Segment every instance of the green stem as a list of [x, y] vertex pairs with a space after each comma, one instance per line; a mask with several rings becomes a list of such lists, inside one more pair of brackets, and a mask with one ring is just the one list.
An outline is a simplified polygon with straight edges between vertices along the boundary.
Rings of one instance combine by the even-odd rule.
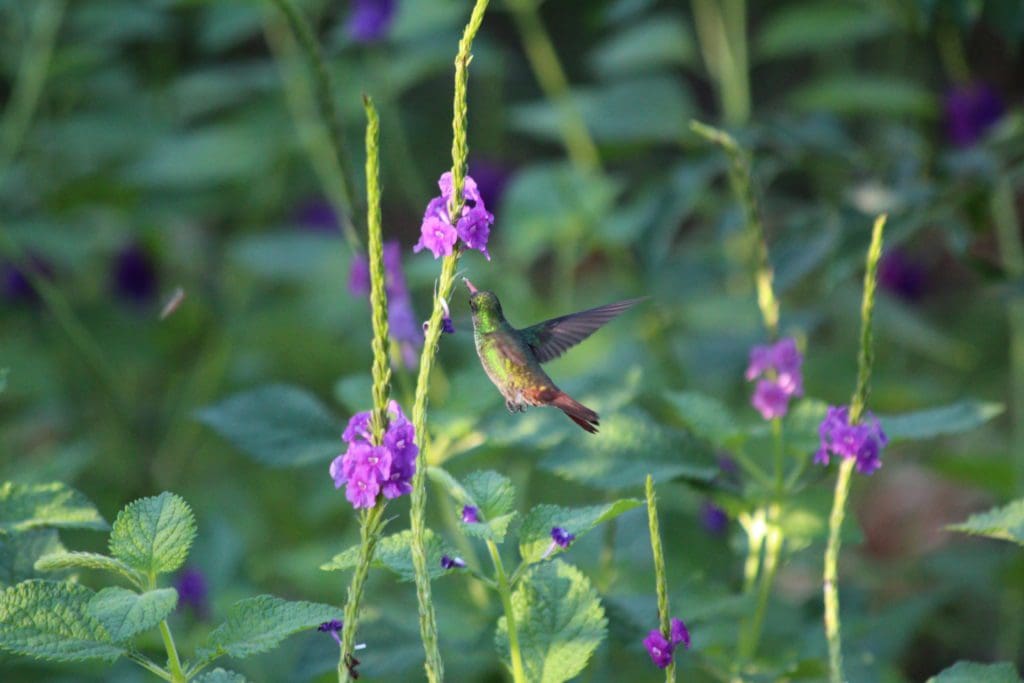
[[140, 653], [136, 652], [128, 652], [127, 658], [153, 674], [166, 681], [171, 681], [172, 677], [170, 673]]
[[757, 579], [760, 568], [761, 556], [766, 534], [766, 513], [764, 508], [758, 508], [752, 517], [741, 518], [741, 523], [747, 535], [748, 545], [747, 553], [744, 565], [744, 593], [750, 593], [753, 589]]
[[[416, 386], [412, 417], [419, 452], [412, 484], [410, 523], [412, 535], [411, 552], [415, 575], [420, 631], [425, 653], [425, 672], [429, 683], [438, 683], [444, 679], [443, 661], [440, 654], [435, 613], [431, 596], [430, 579], [425, 546], [425, 531], [427, 448], [426, 420], [429, 384], [441, 331], [443, 311], [440, 300], [449, 300], [453, 288], [460, 251], [457, 246], [453, 253], [443, 259], [437, 294], [434, 299], [432, 313], [427, 323]], [[481, 25], [489, 0], [477, 0], [463, 34], [455, 61], [455, 76], [453, 104], [452, 177], [452, 195], [448, 209], [453, 225], [461, 214], [468, 152], [467, 131], [468, 105], [467, 101], [468, 71], [473, 40]]]
[[359, 554], [350, 584], [345, 609], [338, 666], [337, 670], [339, 683], [346, 683], [351, 679], [346, 659], [353, 654], [361, 600], [366, 580], [383, 524], [382, 520], [386, 504], [382, 500], [374, 507], [362, 513], [360, 532], [361, 539]]
[[767, 516], [767, 526], [764, 538], [764, 556], [755, 611], [742, 636], [737, 664], [742, 665], [755, 657], [758, 650], [768, 603], [774, 583], [781, 553], [783, 537], [781, 530], [777, 525], [778, 507], [773, 505]]
[[187, 683], [188, 680], [183, 671], [177, 650], [170, 630], [166, 620], [162, 620], [159, 626], [160, 631], [168, 657], [169, 672], [172, 683]]
[[515, 683], [527, 683], [518, 638], [517, 627], [511, 599], [511, 588], [497, 546], [493, 541], [487, 540], [487, 547], [495, 569], [497, 589], [501, 599], [506, 620], [513, 679]]
[[780, 418], [771, 420], [771, 428], [773, 437], [774, 453], [775, 497], [781, 496], [784, 484], [784, 447], [782, 422]]
[[[670, 616], [666, 569], [660, 533], [657, 509], [657, 500], [652, 476], [648, 474], [645, 481], [645, 489], [648, 517], [649, 532], [655, 572], [660, 631], [666, 639], [670, 639]], [[665, 671], [666, 675], [666, 683], [675, 683], [675, 661], [673, 657]]]
[[560, 111], [559, 123], [564, 144], [571, 160], [581, 171], [601, 170], [600, 156], [596, 145], [588, 130], [581, 112], [574, 102], [568, 80], [551, 39], [540, 17], [535, 0], [507, 0], [520, 35], [532, 70], [545, 95]]
[[741, 125], [748, 121], [750, 114], [750, 95], [746, 24], [746, 5], [744, 0], [693, 0], [692, 4], [699, 42], [706, 67], [714, 83], [719, 99], [725, 123], [729, 125]]

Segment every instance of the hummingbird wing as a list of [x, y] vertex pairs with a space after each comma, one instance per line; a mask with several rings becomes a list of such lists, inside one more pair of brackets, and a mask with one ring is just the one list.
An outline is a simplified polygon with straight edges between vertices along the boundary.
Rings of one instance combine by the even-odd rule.
[[521, 330], [521, 334], [534, 353], [539, 362], [544, 363], [559, 357], [569, 349], [581, 342], [618, 315], [646, 298], [644, 297], [614, 303], [551, 319]]

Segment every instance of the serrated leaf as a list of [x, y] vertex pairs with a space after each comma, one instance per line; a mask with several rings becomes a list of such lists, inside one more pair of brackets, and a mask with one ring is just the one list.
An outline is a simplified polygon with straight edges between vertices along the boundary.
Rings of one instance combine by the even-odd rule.
[[56, 529], [34, 529], [14, 534], [0, 534], [0, 588], [4, 588], [38, 576], [36, 563], [39, 558], [49, 553], [64, 551]]
[[677, 414], [688, 427], [692, 433], [709, 441], [714, 445], [723, 447], [734, 442], [741, 437], [742, 433], [728, 409], [722, 402], [717, 399], [698, 392], [673, 392], [665, 395], [669, 402], [675, 409]]
[[884, 430], [891, 441], [925, 439], [943, 435], [955, 434], [969, 431], [978, 427], [1001, 414], [1004, 410], [1003, 404], [970, 400], [965, 400], [950, 405], [932, 409], [897, 415], [879, 416]]
[[213, 429], [242, 452], [257, 461], [273, 467], [301, 466], [331, 460], [343, 449], [340, 439], [342, 428], [339, 422], [317, 398], [304, 390], [287, 385], [270, 385], [235, 395], [219, 403], [200, 410], [197, 415], [199, 420]]
[[524, 562], [531, 563], [538, 562], [552, 544], [551, 531], [553, 527], [560, 527], [579, 538], [597, 526], [643, 504], [639, 499], [620, 499], [613, 502], [601, 505], [574, 508], [551, 505], [540, 505], [533, 508], [525, 517], [519, 531], [519, 549]]
[[[597, 594], [587, 578], [575, 567], [556, 560], [533, 568], [522, 578], [512, 596], [512, 610], [517, 626], [520, 647], [527, 679], [533, 683], [561, 683], [574, 677], [584, 669], [588, 660], [606, 635], [607, 620]], [[506, 618], [499, 619], [495, 645], [507, 663], [509, 654]]]
[[59, 552], [47, 554], [41, 557], [35, 562], [35, 569], [39, 571], [55, 571], [80, 568], [112, 572], [120, 574], [135, 584], [141, 586], [145, 581], [145, 577], [139, 572], [129, 566], [119, 559], [96, 553], [84, 552]]
[[1014, 665], [1007, 662], [988, 664], [960, 661], [935, 676], [928, 679], [927, 683], [1020, 683], [1022, 679]]
[[[412, 530], [405, 530], [383, 538], [378, 542], [371, 565], [378, 568], [386, 568], [398, 575], [402, 580], [411, 581], [416, 577], [412, 561], [411, 551]], [[450, 571], [441, 568], [441, 559], [443, 555], [454, 556], [454, 551], [445, 544], [442, 538], [427, 528], [424, 537], [428, 572], [431, 578], [436, 578]], [[342, 552], [320, 567], [323, 571], [335, 571], [355, 568], [358, 560], [359, 546], [353, 546]]]
[[646, 413], [637, 408], [629, 408], [602, 418], [600, 439], [581, 434], [569, 441], [556, 452], [551, 452], [539, 461], [540, 467], [564, 478], [601, 489], [616, 490], [642, 485], [648, 474], [660, 482], [682, 477], [700, 481], [709, 481], [717, 475], [718, 468], [710, 448], [682, 432], [660, 425]]
[[194, 683], [248, 683], [242, 674], [220, 668], [217, 668], [205, 673], [194, 679]]
[[18, 654], [54, 661], [76, 661], [94, 659], [113, 661], [123, 653], [123, 649], [113, 643], [101, 624], [87, 612], [88, 604], [94, 593], [86, 587], [75, 584], [37, 580], [30, 580], [5, 589], [0, 595], [0, 648]]
[[947, 529], [1014, 542], [1024, 546], [1024, 499], [1019, 499], [1005, 506], [993, 509], [986, 512], [973, 515], [964, 522], [956, 525], [950, 525]]
[[301, 631], [314, 628], [324, 622], [343, 619], [343, 610], [330, 605], [301, 601], [289, 601], [270, 595], [262, 595], [239, 601], [229, 609], [227, 619], [210, 633], [207, 639], [208, 646], [199, 653], [200, 659], [209, 659], [222, 654], [241, 658], [271, 650], [289, 636]]
[[167, 491], [155, 497], [144, 498], [133, 502], [119, 513], [114, 523], [110, 538], [111, 553], [133, 568], [147, 575], [171, 572], [179, 568], [186, 559], [196, 532], [195, 520], [191, 509], [181, 497]]
[[178, 599], [177, 591], [172, 588], [157, 589], [140, 594], [122, 587], [108, 587], [95, 594], [88, 604], [88, 613], [100, 622], [114, 642], [123, 642], [138, 634], [154, 628], [175, 609]]
[[0, 485], [0, 532], [15, 532], [41, 527], [76, 528], [106, 530], [108, 526], [93, 504], [80, 493], [59, 482], [43, 484], [19, 484], [11, 482], [5, 482]]

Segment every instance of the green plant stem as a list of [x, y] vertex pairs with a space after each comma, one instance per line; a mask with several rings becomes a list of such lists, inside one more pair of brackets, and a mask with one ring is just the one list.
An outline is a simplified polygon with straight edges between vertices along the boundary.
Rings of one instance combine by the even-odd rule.
[[0, 127], [0, 173], [6, 172], [7, 165], [15, 158], [37, 108], [49, 68], [56, 38], [66, 6], [65, 0], [43, 0], [38, 3], [32, 19], [25, 50], [20, 61], [16, 78]]
[[506, 619], [506, 623], [509, 642], [509, 649], [514, 683], [527, 683], [518, 638], [517, 626], [512, 604], [510, 584], [506, 575], [497, 545], [492, 540], [487, 540], [487, 547], [495, 569], [496, 587], [501, 599]]
[[[851, 475], [856, 461], [852, 458], [844, 458], [840, 464], [829, 521], [829, 534], [824, 559], [823, 581], [824, 613], [824, 629], [828, 644], [830, 677], [831, 683], [844, 683], [838, 584], [838, 560], [841, 547], [841, 531], [851, 483]], [[878, 262], [880, 261], [886, 216], [882, 215], [877, 218], [874, 224], [871, 243], [867, 256], [861, 315], [861, 335], [858, 359], [858, 374], [857, 385], [851, 401], [849, 424], [855, 424], [859, 421], [867, 402], [870, 386], [870, 375], [873, 362], [873, 352], [872, 323]]]
[[765, 232], [754, 187], [749, 155], [732, 136], [725, 132], [697, 121], [691, 121], [690, 127], [696, 134], [723, 148], [730, 161], [729, 176], [732, 189], [743, 209], [748, 237], [752, 251], [752, 268], [758, 304], [764, 325], [771, 339], [778, 335], [779, 305], [773, 289], [774, 272], [770, 261]]
[[737, 665], [742, 665], [756, 656], [758, 650], [768, 603], [776, 575], [782, 548], [783, 537], [781, 529], [777, 526], [778, 506], [774, 505], [768, 510], [766, 518], [766, 527], [763, 541], [764, 551], [763, 565], [760, 574], [757, 600], [754, 613], [747, 625], [741, 638]]
[[785, 457], [784, 440], [782, 422], [781, 418], [771, 419], [771, 429], [773, 438], [774, 452], [774, 495], [777, 497], [781, 496], [784, 484], [784, 461]]
[[338, 666], [337, 670], [339, 683], [347, 683], [351, 678], [346, 659], [353, 654], [361, 601], [364, 590], [364, 586], [383, 525], [382, 521], [386, 503], [381, 501], [374, 507], [362, 512], [360, 530], [360, 551], [350, 584], [345, 609]]
[[601, 161], [597, 146], [589, 132], [582, 114], [573, 100], [569, 83], [550, 36], [542, 22], [535, 0], [507, 0], [532, 70], [545, 95], [559, 110], [559, 124], [563, 141], [571, 161], [580, 169], [586, 171], [601, 170]]
[[[460, 251], [457, 246], [452, 254], [444, 258], [431, 314], [426, 326], [424, 343], [416, 385], [412, 417], [419, 452], [412, 484], [410, 523], [412, 535], [411, 554], [415, 575], [420, 631], [425, 653], [424, 668], [429, 683], [438, 683], [444, 679], [444, 670], [438, 642], [436, 618], [431, 596], [430, 580], [425, 545], [425, 535], [427, 447], [426, 420], [430, 378], [440, 337], [443, 312], [440, 302], [449, 300], [453, 288]], [[448, 209], [453, 225], [461, 214], [468, 152], [467, 131], [468, 105], [467, 88], [472, 42], [482, 23], [489, 0], [477, 0], [463, 33], [455, 60], [455, 71], [453, 105], [452, 176], [452, 195]]]
[[[648, 473], [645, 482], [645, 489], [648, 518], [649, 533], [656, 579], [656, 589], [660, 631], [666, 639], [670, 639], [670, 612], [664, 555], [661, 540], [657, 510], [657, 502], [653, 479]], [[665, 669], [666, 683], [675, 683], [675, 662], [674, 657]]]
[[371, 98], [364, 96], [364, 107], [367, 119], [365, 142], [366, 152], [366, 163], [365, 168], [367, 197], [368, 259], [370, 275], [370, 296], [373, 336], [372, 342], [373, 360], [372, 370], [373, 424], [374, 443], [380, 444], [387, 425], [387, 408], [391, 373], [388, 352], [389, 335], [388, 322], [388, 307], [385, 282], [381, 217], [381, 197], [379, 181], [379, 118]]
[[[341, 172], [343, 186], [339, 189], [349, 209], [349, 215], [353, 216], [357, 214], [356, 205], [358, 194], [355, 188], [354, 175], [346, 150], [341, 120], [336, 107], [336, 100], [329, 72], [319, 44], [308, 22], [290, 0], [270, 0], [285, 16], [288, 25], [307, 61], [312, 77], [317, 109], [321, 120], [327, 131], [327, 138], [338, 168]], [[356, 244], [360, 243], [353, 227], [350, 237]]]
[[181, 664], [172, 635], [166, 620], [162, 620], [159, 626], [160, 631], [168, 657], [169, 672], [172, 683], [187, 683], [188, 680], [183, 671]]
[[128, 652], [127, 658], [153, 674], [166, 681], [172, 681], [171, 674], [166, 670], [140, 653], [136, 652]]
[[746, 518], [741, 517], [740, 521], [747, 535], [748, 545], [746, 558], [744, 564], [744, 594], [753, 591], [759, 572], [762, 552], [766, 535], [766, 512], [764, 508], [758, 508], [753, 515]]
[[696, 24], [698, 39], [705, 64], [715, 86], [725, 123], [729, 125], [741, 125], [748, 121], [751, 107], [750, 98], [749, 71], [746, 28], [746, 4], [744, 0], [693, 0], [692, 6]]

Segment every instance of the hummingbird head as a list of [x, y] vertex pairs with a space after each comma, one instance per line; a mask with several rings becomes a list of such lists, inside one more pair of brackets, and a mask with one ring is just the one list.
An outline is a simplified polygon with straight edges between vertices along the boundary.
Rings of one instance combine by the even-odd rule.
[[480, 332], [486, 333], [499, 328], [504, 321], [501, 305], [496, 295], [489, 291], [478, 290], [471, 282], [464, 278], [465, 283], [470, 292], [469, 304], [475, 328]]

